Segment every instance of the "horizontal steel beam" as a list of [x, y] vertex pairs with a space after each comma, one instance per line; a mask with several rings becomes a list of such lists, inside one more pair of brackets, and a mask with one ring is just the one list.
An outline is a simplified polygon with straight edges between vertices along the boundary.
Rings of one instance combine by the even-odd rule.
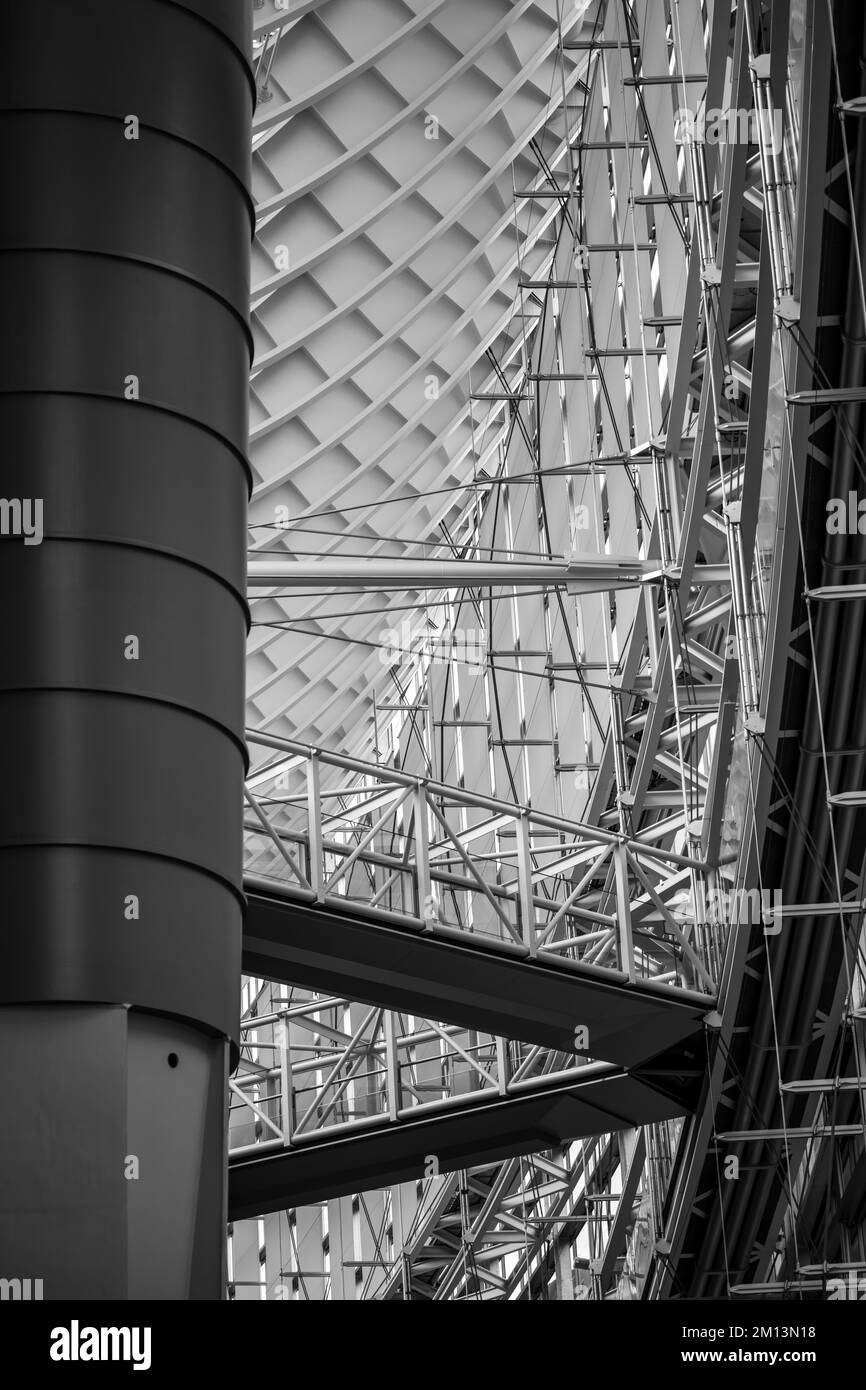
[[435, 559], [371, 558], [298, 560], [279, 557], [250, 560], [248, 566], [248, 588], [307, 588], [311, 586], [357, 588], [383, 585], [403, 588], [495, 586], [509, 587], [542, 583], [579, 585], [588, 593], [639, 584], [644, 573], [654, 567], [653, 563], [630, 557], [595, 557], [570, 561], [496, 562]]
[[[298, 560], [280, 556], [248, 560], [248, 589], [327, 587], [352, 589], [374, 587], [417, 588], [496, 587], [508, 588], [542, 584], [567, 585], [571, 592], [593, 593], [634, 586], [659, 575], [658, 562], [635, 557], [599, 556], [561, 560], [515, 561], [482, 561], [442, 559], [367, 558]], [[695, 565], [694, 582], [707, 584], [728, 582], [727, 565]]]

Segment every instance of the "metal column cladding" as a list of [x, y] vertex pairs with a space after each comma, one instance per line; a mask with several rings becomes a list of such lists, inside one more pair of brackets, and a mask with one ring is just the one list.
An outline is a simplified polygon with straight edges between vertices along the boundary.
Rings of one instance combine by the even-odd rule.
[[250, 127], [255, 94], [250, 67], [250, 8], [241, 0], [43, 0], [39, 7], [3, 6], [0, 60], [0, 305], [0, 492], [0, 764], [0, 1003], [113, 1003], [168, 1014], [234, 1040], [238, 1026], [242, 905], [242, 838], [246, 515], [250, 478], [246, 454], [249, 363]]
[[246, 456], [249, 370], [250, 131], [255, 89], [250, 68], [251, 8], [244, 0], [47, 0], [38, 8], [3, 6], [0, 52], [0, 304], [0, 778], [0, 1041], [14, 1122], [0, 1147], [0, 1277], [38, 1277], [46, 1298], [220, 1298], [223, 1294], [227, 1040], [237, 1043], [241, 947], [246, 515], [250, 477]]

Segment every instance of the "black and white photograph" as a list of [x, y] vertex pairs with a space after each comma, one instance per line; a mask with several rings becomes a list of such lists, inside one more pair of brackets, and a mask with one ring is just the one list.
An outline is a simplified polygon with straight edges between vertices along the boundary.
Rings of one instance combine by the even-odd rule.
[[[857, 1344], [858, 1314], [822, 1305], [866, 1301], [866, 14], [858, 0], [9, 0], [0, 6], [0, 1060], [0, 1327], [41, 1374], [245, 1375], [287, 1335], [309, 1348], [336, 1303], [582, 1303], [566, 1317], [601, 1369], [702, 1379], [704, 1365], [806, 1366], [827, 1378]], [[285, 1312], [210, 1306], [239, 1303], [305, 1304]], [[424, 1370], [420, 1341], [397, 1355]]]

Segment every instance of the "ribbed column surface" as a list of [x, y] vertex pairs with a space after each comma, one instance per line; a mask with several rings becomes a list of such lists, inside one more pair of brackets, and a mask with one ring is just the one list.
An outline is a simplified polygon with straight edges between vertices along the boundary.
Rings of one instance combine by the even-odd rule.
[[250, 206], [249, 177], [252, 88], [248, 59], [249, 12], [243, 4], [124, 0], [121, 22], [113, 0], [51, 1], [38, 11], [5, 10], [0, 92], [0, 180], [7, 196], [0, 226], [0, 431], [4, 440], [3, 498], [24, 501], [22, 521], [42, 514], [43, 540], [6, 534], [0, 544], [0, 716], [4, 789], [0, 814], [0, 1000], [119, 1001], [174, 1013], [234, 1037], [238, 1016], [243, 748], [243, 655], [246, 629], [245, 552]]
[[[226, 1038], [237, 1044], [242, 914], [242, 837], [246, 541], [251, 203], [251, 8], [245, 0], [46, 0], [38, 8], [3, 6], [0, 47], [0, 302], [0, 435], [4, 440], [0, 521], [0, 769], [0, 1006], [0, 1025], [29, 1094], [43, 1094], [32, 1123], [53, 1130], [51, 1142], [21, 1131], [0, 1166], [0, 1276], [25, 1240], [43, 1263], [47, 1297], [56, 1297], [78, 1260], [80, 1296], [219, 1296]], [[86, 1143], [79, 1124], [103, 1067], [107, 1068]], [[129, 1154], [141, 1159], [140, 1179], [123, 1170]], [[71, 1146], [60, 1177], [56, 1147]], [[99, 1232], [102, 1255], [82, 1249]], [[60, 1255], [45, 1233], [51, 1219]]]

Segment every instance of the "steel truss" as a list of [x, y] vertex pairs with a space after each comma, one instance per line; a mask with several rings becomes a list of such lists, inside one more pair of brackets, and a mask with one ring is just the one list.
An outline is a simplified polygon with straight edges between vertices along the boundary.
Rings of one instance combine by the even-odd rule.
[[[580, 691], [588, 738], [585, 810], [570, 820], [466, 792], [429, 777], [433, 744], [425, 740], [418, 776], [262, 736], [271, 760], [257, 763], [247, 791], [250, 877], [277, 876], [289, 897], [398, 917], [425, 931], [479, 934], [493, 950], [511, 949], [713, 994], [744, 950], [739, 891], [764, 888], [751, 845], [750, 750], [766, 734], [766, 694], [775, 607], [796, 538], [776, 530], [777, 498], [786, 495], [791, 454], [784, 447], [778, 335], [799, 317], [793, 273], [803, 126], [798, 72], [782, 57], [769, 64], [757, 6], [672, 0], [660, 25], [655, 7], [595, 4], [582, 31], [560, 30], [560, 46], [584, 57], [584, 94], [575, 120], [562, 93], [564, 163], [540, 169], [536, 192], [548, 193], [561, 234], [545, 266], [519, 284], [520, 303], [531, 308], [530, 333], [485, 385], [494, 418], [520, 421], [532, 472], [551, 412], [565, 421], [584, 411], [582, 449], [570, 468], [593, 515], [594, 534], [575, 537], [586, 558], [614, 549], [653, 563], [632, 595], [574, 597], [582, 671], [603, 676]], [[524, 1159], [329, 1204], [327, 1222], [309, 1226], [307, 1250], [329, 1248], [329, 1275], [304, 1294], [295, 1274], [290, 1297], [356, 1295], [346, 1270], [367, 1268], [368, 1235], [346, 1236], [366, 1199], [375, 1203], [375, 1276], [356, 1286], [372, 1297], [632, 1297], [666, 1284], [685, 1151], [678, 1124], [664, 1123], [584, 1141], [566, 1153]], [[291, 1129], [378, 1124], [410, 1107], [464, 1104], [463, 1097], [560, 1074], [564, 1055], [378, 1009], [315, 997], [277, 1006], [266, 988], [244, 1026], [255, 1042], [233, 1087], [247, 1142], [284, 1146]], [[756, 141], [718, 145], [682, 138], [673, 106], [694, 111], [700, 101], [706, 110], [757, 111]], [[412, 735], [444, 677], [421, 653], [403, 671], [406, 700], [392, 722], [410, 730], [403, 767], [420, 757]], [[492, 513], [489, 503], [473, 520], [479, 555]], [[298, 1218], [267, 1217], [278, 1244]], [[770, 148], [776, 111], [783, 112], [783, 146]], [[721, 908], [723, 922], [708, 933], [708, 901]], [[713, 1048], [722, 1013], [709, 1016], [708, 1046]], [[775, 932], [778, 921], [770, 912], [759, 931]], [[339, 1223], [343, 1274], [335, 1275]], [[732, 939], [723, 979], [721, 949]], [[471, 701], [457, 711], [468, 727]], [[567, 1072], [588, 1066], [570, 1056]]]
[[458, 939], [464, 938], [548, 964], [580, 966], [611, 980], [654, 985], [714, 998], [726, 927], [706, 906], [718, 900], [717, 876], [707, 862], [587, 824], [573, 824], [553, 816], [385, 768], [251, 733], [249, 739], [282, 753], [273, 766], [256, 772], [256, 785], [271, 784], [267, 803], [247, 786], [247, 887], [278, 888], [285, 901], [312, 904]]
[[[752, 73], [777, 94], [804, 17], [809, 41], [798, 63], [802, 88], [802, 170], [791, 243], [785, 248], [783, 215], [767, 247], [782, 388], [786, 528], [799, 539], [795, 551], [777, 558], [771, 675], [761, 692], [765, 727], [751, 749], [750, 794], [754, 824], [747, 849], [755, 873], [775, 872], [793, 919], [777, 942], [740, 941], [729, 963], [724, 1019], [704, 1109], [691, 1127], [670, 1201], [670, 1262], [650, 1269], [649, 1294], [767, 1298], [862, 1297], [863, 1246], [863, 900], [862, 735], [850, 708], [862, 683], [862, 650], [855, 616], [859, 586], [827, 582], [862, 563], [857, 535], [828, 540], [825, 500], [854, 486], [859, 468], [854, 430], [862, 393], [862, 367], [856, 352], [837, 350], [841, 328], [846, 345], [858, 341], [864, 319], [862, 244], [862, 146], [854, 143], [849, 114], [858, 108], [861, 76], [852, 58], [863, 50], [862, 13], [857, 7], [774, 5], [771, 24], [745, 28]], [[777, 174], [765, 159], [766, 187], [777, 182]], [[850, 263], [851, 286], [839, 271]], [[806, 750], [820, 744], [815, 764]], [[791, 757], [794, 738], [804, 753]]]

